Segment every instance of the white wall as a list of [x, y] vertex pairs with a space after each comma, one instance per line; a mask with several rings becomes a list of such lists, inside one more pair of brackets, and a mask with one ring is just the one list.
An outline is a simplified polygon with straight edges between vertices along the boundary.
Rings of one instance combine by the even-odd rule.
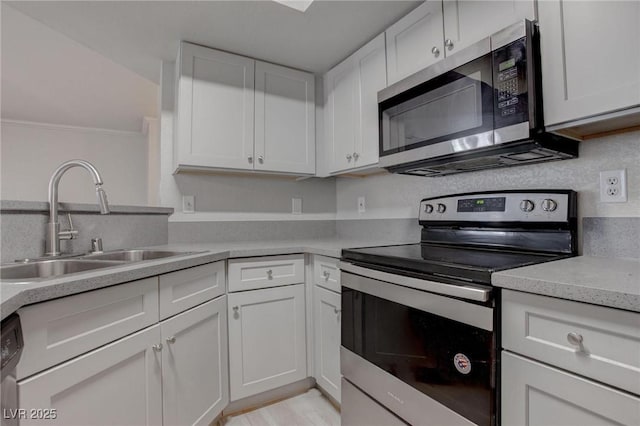
[[[147, 205], [147, 139], [142, 133], [46, 125], [31, 123], [12, 122], [3, 120], [1, 127], [0, 166], [0, 199], [12, 200], [47, 201], [48, 182], [57, 165], [74, 158], [84, 159], [94, 164], [103, 177], [105, 189], [112, 204], [138, 205]], [[67, 172], [60, 182], [60, 202], [79, 202], [96, 203], [95, 190], [92, 180], [85, 170], [77, 168]]]
[[[337, 178], [337, 219], [372, 218], [416, 218], [419, 201], [423, 198], [462, 192], [501, 189], [540, 188], [563, 188], [576, 190], [579, 194], [579, 217], [640, 217], [640, 131], [584, 141], [580, 145], [580, 157], [577, 159], [510, 168], [468, 173], [438, 178], [430, 178], [396, 175], [382, 175], [361, 179]], [[613, 170], [627, 168], [628, 192], [628, 203], [600, 203], [599, 198], [599, 171]], [[363, 214], [357, 213], [357, 200], [358, 196], [365, 196], [367, 211]]]

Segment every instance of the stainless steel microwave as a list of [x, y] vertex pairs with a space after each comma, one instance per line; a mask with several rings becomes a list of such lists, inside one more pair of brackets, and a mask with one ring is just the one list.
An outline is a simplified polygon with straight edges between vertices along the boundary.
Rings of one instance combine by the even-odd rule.
[[380, 137], [379, 141], [380, 165], [392, 172], [424, 176], [437, 176], [470, 171], [578, 157], [578, 141], [544, 131], [538, 26], [534, 22], [523, 20], [447, 58], [392, 85], [378, 93]]

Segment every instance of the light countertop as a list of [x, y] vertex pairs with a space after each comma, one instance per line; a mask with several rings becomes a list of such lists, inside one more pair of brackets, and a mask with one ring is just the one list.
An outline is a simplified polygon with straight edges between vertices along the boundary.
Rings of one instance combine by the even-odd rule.
[[3, 319], [23, 306], [52, 299], [123, 283], [229, 258], [303, 253], [316, 254], [339, 258], [343, 248], [401, 244], [401, 242], [331, 238], [331, 239], [299, 240], [199, 244], [173, 244], [153, 247], [153, 249], [167, 249], [178, 251], [201, 252], [189, 255], [132, 263], [61, 276], [29, 283], [20, 283], [8, 281], [0, 281], [0, 317]]
[[492, 274], [492, 284], [498, 287], [581, 302], [640, 312], [640, 260], [610, 258], [586, 256], [580, 256], [571, 258], [513, 269]]

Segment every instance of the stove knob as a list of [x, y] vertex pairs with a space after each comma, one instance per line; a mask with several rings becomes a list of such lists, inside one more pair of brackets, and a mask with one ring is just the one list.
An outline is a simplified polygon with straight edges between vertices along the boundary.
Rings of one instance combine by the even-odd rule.
[[425, 204], [424, 209], [424, 210], [427, 214], [431, 214], [432, 213], [434, 209], [433, 205], [429, 204]]
[[555, 200], [551, 199], [544, 199], [541, 204], [542, 210], [548, 212], [552, 212], [556, 210], [557, 208], [557, 203]]
[[437, 212], [440, 213], [444, 213], [446, 210], [446, 206], [443, 204], [439, 203], [437, 206]]
[[524, 199], [526, 200], [522, 200], [520, 204], [520, 209], [524, 212], [530, 212], [535, 209], [533, 208], [535, 207], [534, 203], [530, 200]]

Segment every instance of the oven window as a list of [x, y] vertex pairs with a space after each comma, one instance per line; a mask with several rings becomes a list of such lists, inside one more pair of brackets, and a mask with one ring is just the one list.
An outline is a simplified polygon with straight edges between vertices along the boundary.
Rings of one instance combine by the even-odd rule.
[[495, 408], [492, 396], [495, 352], [492, 332], [481, 329], [347, 288], [343, 287], [342, 345], [358, 355], [475, 423], [479, 425], [490, 425]]
[[[461, 139], [465, 136], [472, 135], [492, 130], [493, 124], [493, 112], [491, 58], [489, 54], [384, 102], [380, 106], [380, 128], [381, 134], [380, 151], [381, 155], [389, 154], [413, 148], [437, 143], [446, 140]], [[473, 141], [481, 146], [493, 144], [492, 138], [488, 136], [485, 141]], [[475, 147], [460, 146], [458, 150], [470, 149]], [[459, 142], [464, 145], [464, 139]]]

